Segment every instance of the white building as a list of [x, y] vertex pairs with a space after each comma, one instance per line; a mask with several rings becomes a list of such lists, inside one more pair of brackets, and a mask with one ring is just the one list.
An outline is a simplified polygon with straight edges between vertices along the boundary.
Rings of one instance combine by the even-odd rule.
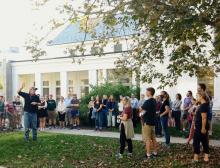
[[[57, 99], [60, 95], [65, 96], [69, 93], [76, 93], [80, 97], [81, 97], [89, 92], [90, 85], [96, 85], [107, 81], [114, 82], [118, 80], [127, 85], [133, 86], [136, 85], [135, 76], [130, 76], [126, 74], [121, 77], [114, 75], [115, 64], [114, 63], [117, 58], [121, 56], [122, 53], [126, 51], [127, 45], [121, 32], [117, 32], [116, 36], [121, 39], [120, 44], [114, 45], [114, 44], [109, 37], [109, 44], [105, 47], [104, 56], [100, 57], [93, 55], [92, 41], [92, 37], [87, 36], [86, 41], [87, 48], [85, 61], [84, 59], [81, 64], [77, 63], [77, 58], [75, 63], [72, 62], [72, 58], [65, 54], [64, 52], [67, 48], [71, 48], [75, 45], [79, 44], [83, 39], [84, 35], [79, 30], [79, 25], [70, 25], [59, 34], [55, 39], [51, 41], [47, 48], [47, 56], [40, 58], [37, 62], [33, 62], [31, 56], [21, 53], [8, 56], [4, 56], [11, 67], [11, 78], [9, 71], [7, 77], [12, 80], [12, 88], [7, 93], [8, 97], [13, 97], [16, 93], [17, 89], [22, 82], [26, 83], [26, 89], [27, 91], [29, 86], [34, 85], [38, 88], [38, 94], [44, 95], [53, 94]], [[214, 100], [214, 111], [220, 111], [220, 73], [218, 73], [218, 77], [205, 77], [202, 79], [193, 78], [186, 76], [182, 77], [178, 82], [178, 85], [172, 88], [165, 88], [170, 94], [173, 99], [176, 93], [181, 93], [184, 97], [188, 90], [192, 90], [195, 96], [197, 85], [200, 82], [206, 83], [211, 91], [213, 92]], [[151, 86], [156, 88], [159, 84], [156, 81], [152, 84], [141, 83], [141, 93], [145, 92], [146, 87]], [[126, 35], [129, 35], [133, 32], [126, 31]]]

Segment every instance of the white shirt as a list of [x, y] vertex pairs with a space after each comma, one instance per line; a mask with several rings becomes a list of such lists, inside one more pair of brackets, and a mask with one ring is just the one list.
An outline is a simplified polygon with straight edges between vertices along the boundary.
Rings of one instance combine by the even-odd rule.
[[65, 102], [63, 101], [64, 102], [59, 101], [57, 109], [58, 112], [64, 112], [66, 108]]

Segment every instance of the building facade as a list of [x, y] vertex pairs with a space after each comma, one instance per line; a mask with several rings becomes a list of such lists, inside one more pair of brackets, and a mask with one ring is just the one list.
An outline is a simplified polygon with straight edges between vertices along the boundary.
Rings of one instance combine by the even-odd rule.
[[[120, 33], [116, 34], [120, 40], [120, 44], [115, 44], [111, 38], [109, 38], [109, 44], [105, 47], [104, 55], [100, 57], [93, 54], [92, 46], [93, 44], [91, 37], [87, 37], [86, 41], [87, 51], [85, 52], [86, 56], [85, 60], [80, 63], [77, 62], [77, 57], [74, 63], [72, 58], [66, 55], [64, 51], [68, 48], [71, 49], [82, 41], [83, 34], [80, 34], [76, 27], [72, 26], [69, 26], [61, 32], [55, 39], [51, 41], [47, 47], [47, 56], [40, 58], [37, 62], [33, 62], [31, 57], [28, 54], [20, 53], [16, 55], [6, 57], [5, 63], [10, 65], [7, 71], [7, 77], [11, 82], [11, 88], [9, 84], [7, 85], [10, 91], [7, 92], [8, 97], [12, 97], [16, 95], [16, 90], [23, 81], [26, 85], [25, 90], [27, 91], [30, 86], [34, 86], [38, 88], [38, 93], [41, 95], [47, 95], [52, 94], [57, 99], [61, 96], [66, 96], [75, 93], [79, 98], [89, 93], [90, 86], [94, 85], [98, 85], [107, 81], [110, 82], [119, 82], [129, 86], [136, 86], [136, 82], [135, 75], [126, 74], [119, 76], [115, 74], [116, 65], [115, 64], [116, 59], [121, 56], [127, 49], [127, 43], [132, 43], [126, 40]], [[215, 76], [209, 76], [201, 78], [189, 77], [186, 75], [179, 79], [178, 83], [175, 87], [169, 88], [170, 87], [165, 88], [170, 94], [172, 99], [174, 99], [176, 93], [181, 93], [184, 97], [189, 89], [196, 95], [197, 84], [201, 82], [206, 84], [213, 95], [214, 99], [214, 111], [216, 112], [220, 111], [220, 72]], [[141, 93], [145, 93], [146, 88], [150, 86], [157, 88], [160, 84], [156, 81], [150, 84], [140, 83]], [[126, 35], [130, 35], [133, 33], [128, 31], [127, 30]], [[159, 94], [160, 90], [156, 92]]]

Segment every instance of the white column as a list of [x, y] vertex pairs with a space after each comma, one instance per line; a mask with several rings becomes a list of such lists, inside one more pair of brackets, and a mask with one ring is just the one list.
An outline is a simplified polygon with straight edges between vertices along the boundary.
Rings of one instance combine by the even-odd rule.
[[213, 106], [213, 109], [217, 111], [220, 111], [220, 73], [217, 73], [217, 77], [215, 77], [214, 82], [214, 97], [213, 104], [214, 102]]
[[[95, 69], [91, 70], [89, 70], [89, 85], [95, 86], [96, 84], [97, 86], [97, 70]], [[91, 87], [90, 88], [91, 90]]]
[[37, 94], [43, 95], [42, 94], [42, 74], [38, 72], [36, 72], [35, 75], [35, 86], [38, 90], [37, 89]]
[[17, 95], [17, 90], [18, 90], [20, 86], [19, 85], [19, 75], [18, 74], [14, 74], [13, 72], [13, 78], [12, 83], [13, 81], [12, 87], [13, 85], [12, 93], [12, 97], [16, 95]]
[[66, 97], [68, 93], [68, 75], [66, 71], [62, 72], [60, 72], [60, 78], [61, 92], [61, 96], [62, 96]]

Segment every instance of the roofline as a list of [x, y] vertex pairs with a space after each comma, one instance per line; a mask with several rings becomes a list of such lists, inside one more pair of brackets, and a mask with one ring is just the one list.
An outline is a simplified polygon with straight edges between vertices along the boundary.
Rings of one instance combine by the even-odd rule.
[[[12, 63], [27, 62], [35, 62], [40, 61], [53, 60], [66, 59], [71, 58], [69, 59], [78, 58], [87, 57], [98, 56], [96, 55], [90, 54], [86, 54], [84, 55], [77, 55], [73, 57], [69, 56], [61, 57], [57, 57], [49, 58], [39, 59], [36, 61], [32, 60], [34, 59], [25, 60], [13, 61], [13, 60], [9, 62]], [[132, 50], [125, 50], [127, 51], [113, 52], [109, 52], [103, 53], [103, 55], [118, 54], [123, 53], [121, 54], [125, 53], [127, 53]]]
[[[83, 42], [84, 41], [79, 41], [77, 42], [69, 42], [58, 44], [49, 44], [46, 46], [56, 46], [70, 44], [74, 44]], [[137, 33], [131, 33], [133, 34], [125, 35], [120, 35], [122, 36], [118, 35], [120, 36], [115, 36], [103, 38], [104, 39], [110, 39], [116, 37], [117, 38], [121, 37], [125, 37], [128, 36], [129, 37], [134, 35]], [[86, 40], [85, 41], [86, 42], [96, 41], [102, 38], [96, 38], [98, 39]]]

